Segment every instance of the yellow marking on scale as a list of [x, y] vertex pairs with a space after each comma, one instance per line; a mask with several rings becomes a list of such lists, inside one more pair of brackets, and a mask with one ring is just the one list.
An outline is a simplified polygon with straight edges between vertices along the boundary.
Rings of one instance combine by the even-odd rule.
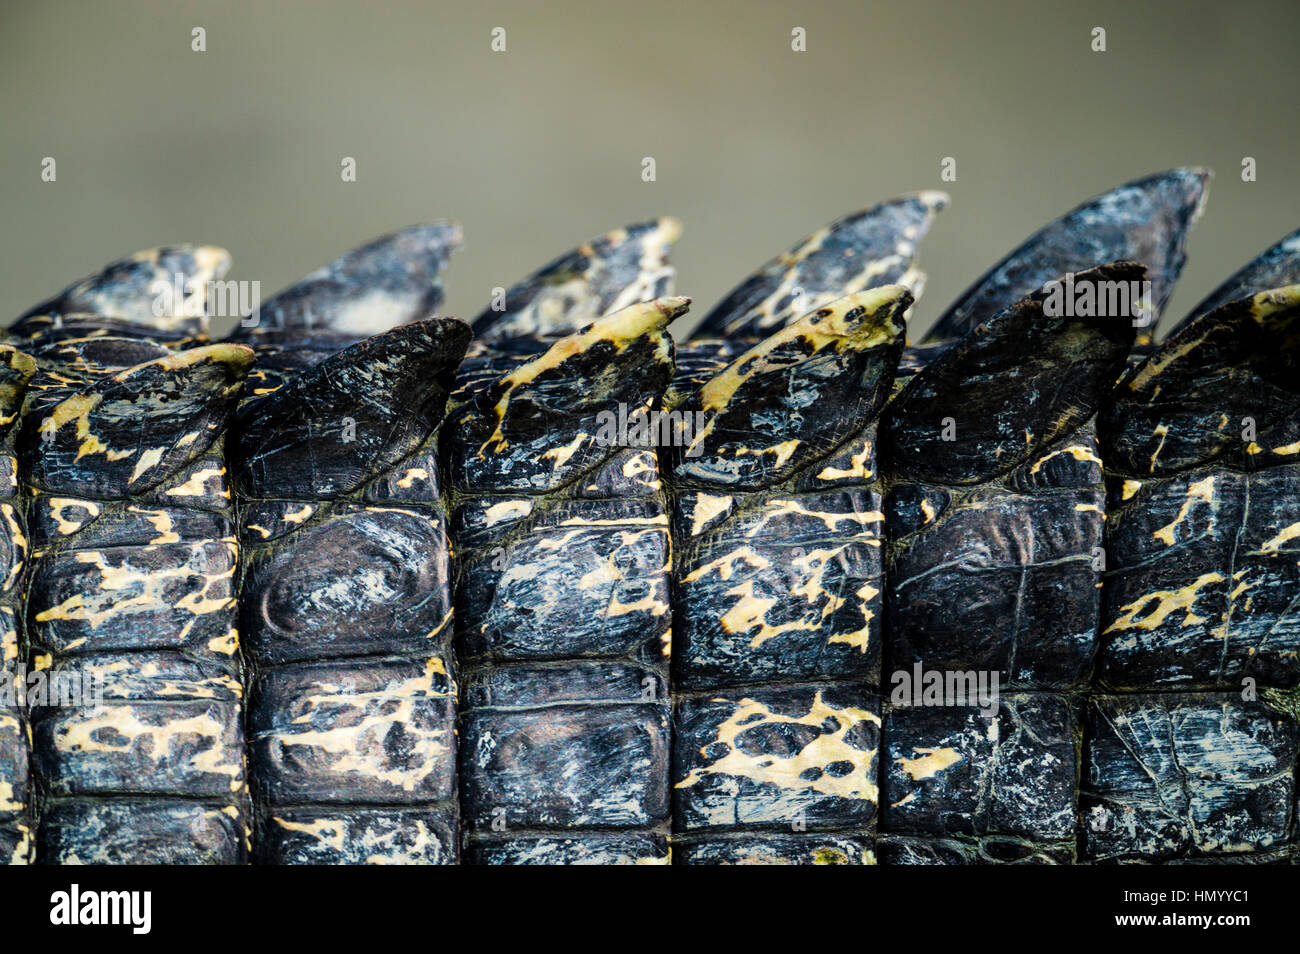
[[[835, 708], [824, 701], [822, 691], [818, 690], [806, 715], [797, 716], [775, 712], [753, 698], [741, 698], [730, 716], [717, 727], [716, 741], [700, 749], [701, 756], [715, 746], [722, 746], [727, 752], [704, 766], [693, 769], [674, 786], [680, 789], [694, 786], [707, 776], [740, 777], [790, 790], [809, 790], [836, 797], [874, 802], [879, 798], [874, 776], [875, 751], [856, 748], [847, 741], [850, 733], [865, 722], [880, 726], [880, 717], [869, 711], [854, 707]], [[818, 728], [818, 733], [798, 751], [783, 755], [771, 753], [749, 755], [737, 744], [740, 735], [759, 726], [781, 724], [803, 725]], [[852, 770], [836, 778], [823, 770], [834, 762], [848, 762]], [[801, 777], [810, 769], [823, 769], [815, 778]], [[829, 721], [835, 724], [835, 730], [826, 733], [822, 727]]]
[[242, 748], [236, 746], [228, 750], [223, 743], [226, 725], [206, 712], [156, 725], [142, 721], [136, 707], [128, 705], [103, 705], [76, 715], [59, 725], [53, 734], [55, 751], [75, 758], [86, 752], [113, 753], [138, 752], [160, 765], [183, 766], [192, 771], [229, 776], [229, 786], [232, 793], [243, 790], [244, 769]]
[[[1193, 608], [1201, 589], [1213, 583], [1224, 582], [1226, 578], [1218, 572], [1210, 572], [1201, 575], [1192, 583], [1175, 590], [1160, 590], [1144, 595], [1134, 602], [1122, 608], [1123, 615], [1108, 627], [1104, 632], [1121, 631], [1132, 629], [1153, 630], [1162, 624], [1173, 613], [1182, 610], [1185, 614], [1182, 627], [1204, 623], [1207, 619], [1194, 613]], [[1139, 618], [1139, 614], [1151, 604], [1155, 604], [1146, 616]]]
[[1063, 454], [1068, 454], [1078, 461], [1096, 463], [1099, 467], [1103, 463], [1091, 448], [1081, 445], [1071, 445], [1066, 447], [1055, 450], [1040, 458], [1030, 467], [1030, 474], [1037, 473], [1048, 460]]
[[427, 481], [431, 478], [428, 470], [421, 468], [408, 468], [403, 475], [396, 483], [399, 488], [404, 489], [410, 489], [416, 481]]
[[579, 432], [569, 444], [545, 452], [540, 457], [553, 461], [553, 469], [558, 470], [566, 464], [582, 446], [589, 436], [584, 432]]
[[[274, 749], [282, 751], [298, 746], [316, 749], [333, 757], [325, 771], [337, 775], [357, 773], [411, 793], [440, 766], [451, 750], [448, 740], [440, 739], [437, 727], [424, 728], [415, 717], [416, 701], [423, 698], [446, 698], [450, 692], [434, 689], [434, 676], [444, 670], [441, 659], [428, 659], [421, 675], [398, 679], [374, 690], [357, 693], [325, 682], [297, 703], [299, 714], [291, 720], [291, 726], [269, 734]], [[406, 728], [405, 765], [393, 763], [383, 741], [396, 725]], [[321, 730], [301, 728], [311, 723], [315, 711], [328, 712], [336, 728]], [[299, 757], [285, 751], [283, 757], [293, 760]]]
[[698, 493], [695, 498], [692, 516], [692, 536], [699, 534], [712, 519], [726, 512], [730, 507], [733, 501], [733, 497], [729, 495], [716, 496], [704, 493]]
[[[708, 416], [704, 426], [693, 437], [685, 456], [697, 456], [722, 413], [740, 388], [752, 377], [787, 366], [791, 361], [779, 357], [782, 348], [794, 342], [804, 342], [815, 354], [829, 348], [837, 352], [865, 350], [895, 342], [903, 332], [903, 324], [893, 308], [907, 290], [900, 285], [888, 285], [847, 295], [809, 312], [796, 321], [772, 334], [745, 352], [708, 380], [699, 391], [702, 412]], [[778, 353], [778, 360], [771, 360], [774, 352]]]
[[1199, 501], [1209, 504], [1213, 502], [1214, 484], [1214, 478], [1212, 475], [1190, 484], [1186, 491], [1186, 498], [1174, 520], [1166, 526], [1159, 529], [1152, 534], [1153, 538], [1160, 540], [1168, 546], [1172, 546], [1175, 541], [1174, 531], [1186, 519], [1195, 503]]
[[1276, 553], [1282, 545], [1294, 539], [1300, 537], [1300, 523], [1295, 523], [1286, 527], [1273, 537], [1261, 545], [1261, 552], [1266, 553]]
[[[210, 467], [195, 472], [183, 483], [166, 491], [167, 496], [202, 496], [205, 491], [204, 485], [212, 478], [220, 479], [225, 476], [226, 471], [224, 467]], [[229, 491], [223, 487], [219, 495], [228, 497]]]
[[906, 774], [914, 781], [919, 781], [933, 777], [961, 761], [962, 756], [956, 749], [948, 747], [913, 747], [912, 751], [921, 754], [912, 760], [899, 755], [895, 760]]
[[[99, 516], [101, 512], [100, 506], [96, 502], [60, 497], [51, 497], [47, 500], [51, 518], [56, 522], [58, 534], [66, 536], [70, 535], [80, 530], [88, 523]], [[65, 517], [65, 511], [74, 507], [84, 509], [88, 515], [78, 523]]]
[[869, 479], [872, 475], [871, 469], [866, 466], [872, 452], [871, 441], [866, 441], [858, 453], [850, 455], [849, 467], [842, 469], [827, 465], [817, 475], [817, 479], [822, 480], [851, 479]]
[[560, 340], [538, 357], [520, 366], [502, 378], [498, 384], [504, 390], [493, 409], [496, 420], [496, 427], [478, 450], [479, 457], [505, 450], [510, 446], [502, 431], [511, 400], [515, 392], [530, 384], [547, 372], [558, 368], [571, 358], [588, 351], [605, 341], [611, 343], [616, 353], [627, 350], [636, 340], [646, 336], [658, 334], [657, 350], [666, 362], [671, 344], [666, 334], [661, 334], [671, 320], [686, 310], [689, 298], [664, 298], [649, 302], [640, 302], [597, 320], [584, 330]]
[[308, 519], [313, 513], [315, 508], [311, 504], [306, 504], [295, 511], [285, 513], [281, 518], [284, 522], [297, 525]]

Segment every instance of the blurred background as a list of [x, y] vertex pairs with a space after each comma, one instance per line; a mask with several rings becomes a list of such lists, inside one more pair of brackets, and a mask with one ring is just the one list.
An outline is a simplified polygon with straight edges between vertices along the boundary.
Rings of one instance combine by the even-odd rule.
[[[1033, 230], [1091, 195], [1138, 176], [1176, 165], [1207, 164], [1218, 173], [1169, 313], [1179, 315], [1248, 258], [1300, 224], [1295, 96], [1300, 87], [1300, 4], [1167, 2], [777, 2], [763, 0], [552, 2], [186, 2], [182, 0], [4, 3], [0, 15], [0, 323], [108, 261], [147, 246], [187, 240], [225, 245], [236, 257], [232, 278], [261, 281], [263, 298], [349, 247], [403, 225], [447, 216], [463, 223], [467, 243], [446, 274], [447, 313], [470, 318], [487, 304], [492, 286], [506, 286], [577, 243], [617, 225], [664, 213], [681, 217], [686, 231], [674, 254], [681, 292], [696, 297], [696, 317], [753, 268], [831, 218], [899, 193], [940, 187], [954, 199], [920, 250], [929, 283], [914, 318], [915, 338], [968, 283]], [[1241, 182], [1242, 157], [1256, 158], [1258, 182]], [[957, 181], [940, 182], [941, 159], [957, 159]], [[340, 180], [344, 156], [356, 157], [357, 182]], [[793, 28], [806, 30], [807, 53], [790, 50]], [[40, 180], [45, 156], [57, 161], [57, 182]], [[1092, 52], [1092, 29], [1106, 29], [1106, 53]], [[506, 52], [491, 51], [492, 28], [505, 28]], [[657, 181], [640, 179], [645, 156], [656, 158]], [[190, 50], [195, 27], [206, 30], [206, 53]]]

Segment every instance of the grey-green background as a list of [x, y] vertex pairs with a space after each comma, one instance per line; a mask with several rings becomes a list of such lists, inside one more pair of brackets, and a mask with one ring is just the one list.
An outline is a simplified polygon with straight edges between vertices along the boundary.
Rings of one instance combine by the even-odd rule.
[[[828, 219], [901, 192], [942, 187], [954, 198], [921, 251], [930, 282], [913, 322], [919, 332], [978, 274], [1031, 231], [1085, 198], [1128, 179], [1174, 165], [1205, 164], [1218, 172], [1171, 311], [1178, 315], [1243, 261], [1300, 223], [1297, 182], [1300, 3], [1009, 2], [507, 2], [41, 2], [23, 6], [5, 0], [0, 17], [0, 322], [107, 261], [146, 246], [188, 240], [225, 245], [236, 257], [235, 278], [261, 280], [264, 297], [350, 246], [403, 225], [446, 216], [463, 222], [467, 243], [447, 273], [447, 313], [472, 317], [491, 293], [580, 241], [622, 223], [660, 214], [678, 215], [687, 229], [675, 253], [681, 292], [697, 297], [697, 316], [748, 271]], [[1241, 182], [1241, 157], [1257, 158], [1258, 182]], [[358, 182], [340, 181], [343, 156], [358, 159]], [[940, 183], [940, 161], [957, 158], [957, 182]], [[507, 29], [507, 52], [490, 52], [490, 30]], [[1107, 52], [1090, 51], [1092, 27], [1107, 29]], [[206, 28], [208, 52], [191, 52], [191, 29]], [[807, 53], [789, 49], [794, 26], [807, 29]], [[44, 156], [57, 158], [57, 182], [40, 181]], [[643, 156], [657, 159], [657, 182], [640, 180]]]

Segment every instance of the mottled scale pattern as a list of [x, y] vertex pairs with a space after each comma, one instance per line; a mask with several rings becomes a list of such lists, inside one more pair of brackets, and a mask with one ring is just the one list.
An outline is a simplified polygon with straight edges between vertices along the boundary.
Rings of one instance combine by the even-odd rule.
[[[886, 478], [887, 574], [886, 704], [881, 829], [892, 836], [972, 839], [968, 855], [939, 852], [943, 858], [982, 858], [984, 839], [1011, 839], [1023, 846], [1017, 856], [1073, 857], [1079, 765], [1079, 699], [1090, 682], [1099, 614], [1105, 498], [1095, 424], [1096, 410], [1123, 366], [1135, 335], [1129, 318], [1052, 315], [1041, 290], [1007, 309], [923, 365], [892, 400], [881, 431], [882, 470]], [[1080, 272], [1078, 282], [1141, 281], [1143, 267], [1129, 263]], [[913, 864], [927, 855], [915, 848], [891, 852], [890, 860]], [[951, 681], [958, 674], [985, 681], [983, 697], [976, 681]]]
[[1136, 861], [1159, 862], [1182, 858], [1264, 858], [1282, 848], [1271, 860], [1295, 858], [1296, 769], [1300, 732], [1293, 703], [1264, 693], [1259, 700], [1244, 700], [1240, 693], [1139, 693], [1091, 698], [1086, 712], [1087, 766], [1080, 803], [1083, 853], [1093, 863]]
[[[994, 267], [943, 314], [927, 341], [904, 348], [901, 324], [922, 281], [914, 253], [947, 197], [927, 192], [886, 202], [823, 227], [737, 285], [675, 349], [665, 329], [688, 302], [671, 298], [676, 221], [657, 218], [593, 239], [492, 298], [467, 353], [466, 326], [433, 315], [459, 227], [445, 222], [405, 229], [343, 255], [244, 316], [229, 344], [207, 347], [210, 298], [228, 296], [229, 255], [214, 246], [166, 246], [120, 260], [25, 312], [0, 348], [0, 741], [0, 862], [403, 864], [850, 864], [1297, 863], [1300, 517], [1294, 318], [1299, 312], [1300, 232], [1288, 235], [1224, 281], [1156, 347], [1150, 326], [1044, 314], [1042, 283], [1072, 271], [1101, 280], [1150, 278], [1155, 316], [1168, 300], [1209, 173], [1181, 168], [1120, 186], [1048, 225]], [[7, 690], [12, 664], [101, 688], [103, 697], [28, 707]], [[999, 674], [991, 708], [944, 699], [965, 672]], [[662, 428], [637, 430], [640, 412], [662, 410]], [[929, 702], [924, 674], [950, 677]], [[181, 289], [160, 312], [158, 282]]]
[[462, 802], [468, 861], [485, 864], [665, 863], [667, 859], [669, 715], [668, 669], [672, 619], [669, 598], [670, 537], [658, 446], [627, 427], [641, 413], [655, 410], [672, 374], [672, 345], [665, 326], [686, 310], [688, 299], [669, 298], [633, 305], [596, 321], [485, 387], [449, 416], [443, 439], [456, 550], [456, 640], [463, 678], [461, 733]]
[[674, 699], [673, 796], [675, 861], [688, 864], [771, 863], [873, 863], [881, 744], [880, 671], [884, 531], [876, 463], [876, 420], [886, 401], [903, 344], [904, 315], [913, 299], [905, 287], [893, 285], [851, 295], [817, 309], [743, 353], [679, 403], [680, 412], [698, 425], [690, 439], [670, 448], [674, 552]]
[[682, 229], [672, 218], [662, 218], [618, 228], [573, 249], [502, 292], [472, 323], [476, 335], [459, 369], [457, 388], [451, 399], [452, 407], [462, 405], [507, 374], [534, 359], [558, 341], [581, 330], [600, 317], [629, 305], [673, 295], [676, 273], [667, 258]]
[[251, 667], [248, 756], [255, 800], [254, 861], [260, 864], [452, 864], [459, 858], [456, 752], [457, 685], [451, 643], [450, 550], [434, 435], [470, 332], [455, 318], [409, 323], [367, 339], [281, 380], [280, 386], [245, 402], [231, 427], [231, 459], [241, 518], [240, 626]]
[[[226, 428], [253, 357], [249, 348], [221, 343], [178, 352], [152, 341], [123, 338], [121, 324], [109, 322], [113, 335], [78, 335], [46, 349], [34, 335], [40, 366], [29, 393], [17, 449], [27, 501], [30, 560], [25, 612], [30, 665], [70, 694], [46, 699], [31, 712], [33, 764], [40, 788], [38, 858], [46, 863], [241, 863], [247, 859], [248, 813], [244, 751], [243, 690], [236, 620], [237, 542], [224, 453]], [[147, 358], [129, 368], [113, 364], [129, 358]]]

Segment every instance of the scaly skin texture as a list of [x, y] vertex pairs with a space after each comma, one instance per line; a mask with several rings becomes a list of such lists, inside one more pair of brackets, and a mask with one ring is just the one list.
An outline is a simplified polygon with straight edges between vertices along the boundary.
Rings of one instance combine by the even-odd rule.
[[673, 295], [676, 270], [667, 262], [669, 252], [680, 234], [680, 225], [672, 218], [662, 218], [622, 227], [582, 244], [516, 283], [472, 322], [476, 335], [461, 366], [453, 406], [461, 404], [511, 370], [535, 358], [559, 340], [576, 333], [603, 315], [639, 302]]
[[222, 280], [232, 264], [228, 251], [216, 246], [176, 245], [145, 250], [104, 267], [100, 272], [75, 282], [59, 294], [29, 309], [8, 328], [10, 334], [27, 338], [52, 329], [58, 331], [67, 321], [92, 316], [97, 320], [83, 323], [92, 328], [131, 328], [125, 334], [167, 340], [205, 335], [207, 330], [207, 296], [210, 282]]
[[946, 193], [928, 191], [893, 199], [843, 217], [816, 230], [788, 250], [773, 258], [729, 293], [705, 316], [692, 337], [698, 338], [755, 339], [773, 333], [804, 315], [848, 294], [898, 283], [910, 290], [914, 299], [920, 297], [925, 277], [914, 265], [916, 250], [938, 214], [949, 202]]
[[928, 191], [891, 199], [824, 225], [745, 279], [713, 308], [688, 340], [678, 344], [677, 370], [669, 401], [681, 400], [764, 337], [835, 300], [851, 294], [896, 283], [908, 288], [916, 300], [921, 296], [925, 275], [915, 264], [918, 247], [949, 200], [943, 192]]
[[449, 864], [459, 858], [456, 783], [456, 683], [451, 648], [450, 558], [434, 434], [470, 333], [458, 319], [428, 318], [441, 299], [439, 272], [461, 239], [458, 226], [440, 223], [406, 229], [344, 254], [265, 303], [256, 322], [241, 326], [233, 336], [255, 343], [260, 362], [232, 428], [231, 459], [244, 553], [240, 581], [240, 625], [250, 666], [249, 763], [255, 805], [254, 862], [264, 864]]
[[51, 863], [239, 863], [246, 856], [247, 820], [242, 693], [236, 628], [234, 579], [237, 552], [223, 450], [225, 426], [253, 357], [249, 348], [222, 344], [162, 355], [128, 369], [102, 371], [78, 383], [66, 365], [47, 369], [29, 400], [17, 448], [28, 493], [32, 564], [26, 609], [31, 664], [50, 673], [92, 678], [103, 686], [103, 703], [41, 707], [33, 712], [33, 764], [41, 787], [39, 858]]
[[1295, 384], [1300, 366], [1300, 285], [1240, 297], [1193, 320], [1118, 384], [1101, 422], [1110, 498], [1106, 544], [1110, 563], [1103, 604], [1099, 685], [1126, 694], [1096, 697], [1089, 708], [1088, 774], [1083, 782], [1083, 843], [1090, 860], [1114, 860], [1244, 856], [1263, 859], [1294, 838], [1295, 770], [1300, 734], [1293, 701], [1300, 681], [1300, 642], [1294, 620], [1300, 577], [1300, 464], [1300, 401]]
[[878, 801], [880, 624], [884, 586], [881, 551], [883, 528], [875, 460], [876, 420], [888, 397], [904, 338], [904, 314], [913, 301], [908, 290], [894, 284], [833, 301], [757, 344], [683, 400], [677, 408], [704, 423], [691, 440], [668, 450], [673, 491], [675, 655], [673, 776], [674, 844], [684, 847], [677, 860], [687, 863], [872, 863]]
[[485, 388], [450, 416], [444, 437], [456, 554], [456, 640], [465, 680], [462, 720], [462, 803], [471, 863], [654, 863], [667, 861], [669, 718], [667, 670], [671, 633], [668, 520], [657, 449], [632, 445], [603, 429], [600, 412], [629, 415], [656, 408], [672, 374], [672, 344], [665, 328], [688, 307], [688, 299], [668, 298], [630, 306], [591, 324]]
[[438, 465], [431, 441], [470, 332], [456, 319], [435, 319], [399, 327], [346, 349], [242, 408], [232, 427], [231, 453], [245, 550], [240, 621], [255, 678], [251, 688], [249, 757], [256, 798], [255, 860], [268, 864], [454, 863], [458, 856], [454, 667], [446, 521], [439, 494]]
[[603, 316], [636, 303], [672, 295], [676, 271], [666, 260], [673, 244], [680, 235], [680, 224], [672, 218], [662, 218], [618, 228], [571, 250], [509, 288], [501, 301], [486, 309], [471, 322], [478, 343], [487, 347], [523, 347], [532, 354]]
[[[460, 233], [447, 223], [405, 230], [344, 255], [270, 301], [233, 336], [258, 352], [237, 417], [232, 409], [251, 355], [235, 344], [186, 351], [207, 341], [200, 281], [173, 313], [156, 314], [152, 283], [181, 265], [212, 281], [227, 267], [221, 250], [179, 247], [138, 254], [48, 300], [16, 324], [22, 352], [0, 347], [0, 534], [9, 544], [0, 610], [0, 658], [103, 675], [105, 706], [25, 711], [0, 699], [0, 860], [201, 862], [342, 863], [544, 863], [665, 863], [715, 864], [1295, 862], [1299, 654], [1291, 623], [1300, 537], [1295, 334], [1300, 251], [1293, 233], [1226, 280], [1160, 349], [1130, 323], [1044, 315], [1040, 282], [1127, 254], [1150, 265], [1157, 310], [1166, 301], [1205, 188], [1200, 170], [1176, 170], [1112, 191], [1041, 230], [948, 311], [934, 342], [902, 352], [906, 291], [875, 284], [916, 279], [911, 257], [942, 201], [909, 196], [833, 223], [766, 265], [711, 311], [701, 337], [674, 351], [664, 328], [686, 300], [643, 301], [670, 286], [671, 219], [615, 230], [519, 283], [477, 320], [488, 338], [455, 370], [469, 333], [454, 319], [425, 320], [441, 295], [437, 277]], [[998, 707], [903, 704], [891, 677], [920, 664], [928, 671], [1000, 671]], [[692, 430], [643, 445], [598, 415], [667, 406]], [[1137, 280], [1140, 267], [1119, 261], [1091, 277]], [[250, 671], [247, 748], [242, 740], [244, 678]]]
[[26, 313], [8, 332], [35, 360], [15, 449], [20, 464], [31, 562], [23, 581], [26, 661], [51, 681], [77, 674], [97, 680], [103, 697], [31, 708], [39, 860], [50, 862], [159, 863], [236, 862], [246, 855], [246, 791], [243, 768], [242, 696], [234, 621], [234, 538], [223, 461], [224, 427], [252, 358], [247, 348], [225, 345], [179, 350], [206, 340], [206, 293], [229, 267], [229, 255], [214, 246], [173, 246], [142, 252], [108, 266]]
[[4, 578], [0, 585], [0, 768], [0, 864], [28, 864], [32, 859], [34, 846], [32, 809], [33, 795], [30, 765], [30, 736], [25, 693], [26, 681], [19, 678], [18, 664], [23, 657], [22, 632], [22, 597], [27, 568], [28, 549], [19, 491], [17, 459], [13, 448], [17, 422], [28, 383], [37, 370], [34, 358], [8, 345], [0, 345], [0, 512]]
[[431, 316], [444, 299], [440, 274], [461, 242], [461, 228], [454, 222], [438, 222], [405, 228], [351, 250], [302, 278], [261, 305], [257, 313], [243, 318], [230, 339], [252, 344], [284, 344], [288, 349], [332, 352], [390, 328]]
[[1098, 685], [1124, 694], [1096, 697], [1090, 706], [1082, 827], [1084, 851], [1090, 860], [1173, 860], [1261, 863], [1295, 861], [1296, 688], [1300, 680], [1293, 616], [1298, 564], [1293, 537], [1300, 518], [1295, 502], [1300, 474], [1291, 451], [1300, 445], [1300, 406], [1295, 393], [1297, 316], [1300, 306], [1300, 243], [1293, 232], [1239, 269], [1188, 314], [1179, 331], [1117, 385], [1100, 422], [1110, 500], [1106, 539], [1110, 567], [1104, 592]]
[[1183, 319], [1167, 330], [1166, 339], [1188, 322], [1235, 300], [1264, 291], [1300, 283], [1300, 230], [1295, 230], [1262, 252], [1223, 282], [1203, 300], [1190, 310]]
[[[988, 321], [912, 377], [890, 404], [881, 433], [882, 470], [886, 477], [888, 611], [885, 672], [947, 671], [996, 672], [1003, 695], [996, 715], [981, 713], [974, 699], [963, 705], [917, 706], [910, 692], [891, 685], [886, 723], [881, 828], [891, 836], [972, 836], [974, 854], [989, 836], [1019, 847], [1012, 860], [1057, 852], [1069, 856], [1075, 823], [1078, 723], [1076, 696], [1088, 683], [1098, 618], [1100, 572], [1093, 551], [1101, 546], [1105, 504], [1093, 417], [1104, 395], [1123, 367], [1135, 335], [1130, 319], [1050, 316], [1041, 290]], [[1125, 262], [1079, 273], [1076, 282], [1141, 281], [1143, 267]], [[909, 861], [924, 856], [914, 848], [890, 853], [890, 860]]]

